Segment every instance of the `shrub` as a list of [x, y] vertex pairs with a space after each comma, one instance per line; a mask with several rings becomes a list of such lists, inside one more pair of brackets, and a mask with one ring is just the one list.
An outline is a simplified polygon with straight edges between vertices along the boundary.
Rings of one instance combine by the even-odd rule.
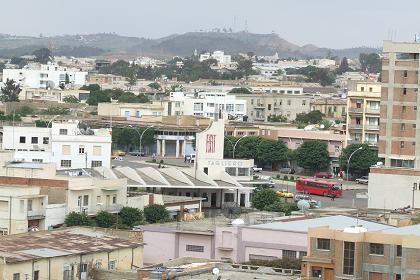
[[288, 176], [286, 175], [284, 175], [283, 180], [287, 181], [288, 180]]
[[274, 204], [275, 202], [279, 201], [279, 199], [275, 191], [271, 189], [267, 188], [262, 188], [258, 190], [260, 191], [255, 192], [252, 198], [252, 203], [253, 207], [259, 209], [257, 210], [262, 210], [268, 205]]
[[25, 116], [33, 114], [35, 110], [32, 107], [28, 106], [23, 106], [21, 107], [14, 112], [17, 114], [23, 116]]
[[276, 268], [293, 269], [300, 270], [301, 268], [301, 259], [293, 259], [285, 257], [281, 258], [283, 259], [267, 260], [252, 260], [248, 262], [243, 263], [247, 265], [261, 266], [272, 267]]
[[119, 213], [118, 216], [118, 223], [121, 224], [125, 225], [130, 228], [137, 225], [143, 224], [144, 222], [143, 212], [140, 210], [136, 208], [130, 207], [123, 207]]
[[145, 218], [148, 223], [159, 223], [166, 222], [170, 220], [170, 216], [169, 213], [164, 205], [152, 204], [150, 204], [144, 208], [144, 212]]
[[115, 223], [115, 215], [112, 214], [105, 211], [100, 211], [96, 216], [96, 224], [98, 227], [107, 228], [113, 227]]
[[160, 164], [163, 164], [164, 162], [164, 160], [162, 158], [160, 161]]
[[83, 213], [72, 212], [68, 214], [65, 219], [65, 224], [68, 226], [90, 226], [92, 225], [92, 221], [87, 215]]
[[280, 174], [277, 174], [276, 177], [276, 179], [280, 179], [281, 175], [280, 177]]
[[286, 203], [279, 201], [266, 205], [263, 209], [263, 210], [273, 212], [282, 212], [287, 216], [289, 216], [290, 215], [292, 211], [297, 211], [298, 209], [297, 205], [294, 203]]
[[295, 181], [295, 180], [294, 176], [291, 176], [290, 179], [290, 181]]

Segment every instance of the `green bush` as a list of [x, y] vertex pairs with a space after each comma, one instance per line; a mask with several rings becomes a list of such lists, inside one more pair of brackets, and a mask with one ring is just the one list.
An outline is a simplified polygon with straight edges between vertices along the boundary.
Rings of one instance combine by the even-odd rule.
[[285, 257], [281, 258], [283, 259], [267, 260], [254, 260], [247, 262], [243, 264], [257, 266], [262, 266], [278, 268], [291, 269], [300, 270], [301, 268], [301, 259], [293, 259]]
[[28, 106], [23, 106], [21, 107], [15, 111], [15, 115], [16, 114], [23, 116], [32, 115], [35, 111], [32, 107]]
[[65, 224], [68, 226], [90, 226], [93, 224], [91, 219], [85, 214], [83, 213], [72, 212], [68, 214], [65, 219]]
[[118, 223], [120, 223], [127, 226], [128, 228], [132, 228], [134, 226], [139, 225], [144, 223], [144, 219], [142, 211], [136, 208], [130, 207], [123, 207], [119, 213], [118, 216]]
[[50, 107], [41, 111], [40, 112], [41, 115], [68, 115], [70, 112], [70, 110], [66, 108], [56, 107]]
[[170, 216], [169, 213], [164, 205], [152, 204], [150, 204], [144, 208], [144, 212], [145, 218], [148, 223], [159, 223], [166, 222], [170, 220]]
[[254, 192], [253, 196], [252, 197], [252, 203], [253, 207], [259, 210], [262, 210], [268, 205], [274, 204], [275, 202], [279, 201], [279, 197], [277, 195], [275, 191], [269, 188], [261, 188], [257, 190], [259, 191]]
[[287, 181], [288, 180], [288, 176], [286, 175], [284, 175], [283, 180]]
[[115, 223], [115, 215], [112, 214], [105, 211], [100, 211], [96, 216], [96, 224], [98, 227], [107, 228], [113, 227]]
[[276, 179], [280, 179], [281, 175], [280, 177], [280, 174], [277, 174], [276, 177]]
[[295, 180], [294, 176], [291, 176], [290, 179], [290, 181], [295, 181]]
[[290, 215], [292, 211], [297, 211], [298, 209], [297, 205], [294, 203], [287, 203], [279, 201], [278, 201], [271, 204], [267, 205], [263, 208], [264, 211], [275, 212], [281, 212], [288, 216]]

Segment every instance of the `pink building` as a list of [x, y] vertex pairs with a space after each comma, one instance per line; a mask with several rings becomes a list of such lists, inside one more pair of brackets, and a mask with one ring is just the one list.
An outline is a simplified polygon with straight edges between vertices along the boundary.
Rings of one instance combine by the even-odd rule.
[[341, 229], [358, 224], [372, 230], [381, 230], [389, 226], [344, 216], [321, 217], [323, 218], [299, 217], [294, 219], [286, 218], [277, 222], [255, 225], [233, 226], [226, 226], [226, 221], [216, 221], [212, 219], [207, 219], [195, 222], [189, 222], [184, 225], [175, 223], [158, 225], [151, 225], [142, 227], [144, 238], [144, 262], [148, 264], [159, 263], [181, 257], [190, 257], [232, 261], [238, 263], [256, 259], [263, 260], [268, 260], [286, 257], [291, 258], [301, 258], [306, 255], [307, 247], [307, 234], [310, 227], [329, 226], [330, 228]]

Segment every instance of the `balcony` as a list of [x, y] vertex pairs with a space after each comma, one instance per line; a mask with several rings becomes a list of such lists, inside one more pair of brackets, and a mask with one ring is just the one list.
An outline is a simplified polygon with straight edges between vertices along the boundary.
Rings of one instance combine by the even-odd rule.
[[365, 130], [373, 130], [378, 131], [379, 129], [379, 125], [366, 125], [365, 128]]
[[348, 125], [349, 129], [360, 130], [362, 130], [363, 126], [360, 124], [350, 124]]
[[366, 114], [374, 114], [379, 115], [380, 113], [380, 109], [378, 108], [379, 109], [370, 108], [366, 108]]
[[363, 112], [363, 108], [349, 108], [348, 111], [349, 113], [354, 114], [362, 114]]
[[257, 109], [265, 109], [265, 104], [261, 103], [254, 105], [254, 108]]
[[103, 211], [111, 213], [115, 213], [120, 212], [123, 207], [123, 205], [119, 204], [110, 204], [108, 205], [98, 205], [98, 212], [101, 211]]
[[352, 140], [348, 140], [348, 144], [360, 144], [363, 142], [359, 139], [356, 139]]
[[365, 145], [366, 144], [372, 147], [378, 147], [378, 141], [365, 141]]
[[27, 211], [27, 219], [30, 220], [35, 220], [44, 219], [45, 217], [45, 210], [43, 209], [39, 209], [41, 210], [35, 210]]

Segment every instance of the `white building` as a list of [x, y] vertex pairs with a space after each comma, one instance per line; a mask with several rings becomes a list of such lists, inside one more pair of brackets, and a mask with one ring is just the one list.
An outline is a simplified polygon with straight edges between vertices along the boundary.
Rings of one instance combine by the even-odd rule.
[[78, 121], [71, 121], [64, 123], [52, 122], [52, 128], [3, 126], [3, 138], [2, 149], [14, 151], [14, 159], [26, 162], [54, 162], [58, 170], [65, 169], [72, 169], [96, 167], [101, 166], [110, 167], [112, 138], [110, 129], [82, 130], [78, 128]]
[[13, 80], [20, 84], [22, 87], [37, 88], [55, 88], [66, 84], [66, 78], [68, 83], [72, 87], [78, 87], [86, 84], [88, 72], [79, 71], [78, 69], [73, 69], [65, 67], [62, 67], [56, 64], [48, 63], [50, 64], [31, 64], [27, 65], [21, 69], [3, 69], [3, 81], [9, 80]]
[[231, 69], [236, 69], [237, 65], [237, 63], [236, 62], [232, 62], [231, 55], [227, 55], [222, 51], [215, 51], [212, 53], [207, 52], [200, 55], [199, 61], [202, 62], [209, 59], [215, 59], [217, 62], [217, 67], [212, 67], [212, 69], [224, 69], [222, 68]]
[[172, 104], [172, 108], [171, 115], [189, 115], [209, 117], [214, 117], [219, 110], [233, 117], [241, 117], [246, 115], [246, 100], [237, 99], [235, 95], [230, 95], [225, 92], [202, 92], [195, 94], [189, 94], [182, 92], [170, 92], [170, 100]]

